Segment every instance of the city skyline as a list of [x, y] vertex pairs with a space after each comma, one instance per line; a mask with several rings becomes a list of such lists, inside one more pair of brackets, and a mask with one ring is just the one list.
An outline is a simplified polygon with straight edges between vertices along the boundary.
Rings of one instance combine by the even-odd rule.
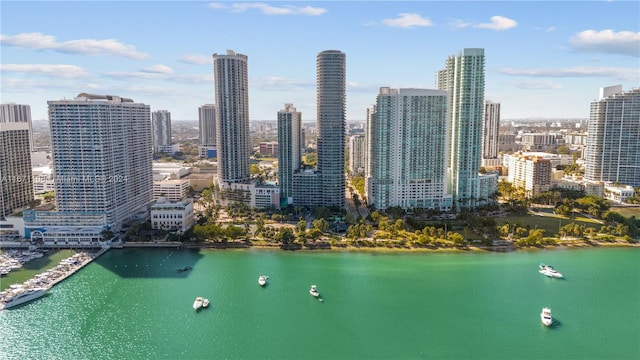
[[[638, 86], [640, 75], [637, 64], [640, 56], [639, 4], [635, 2], [361, 2], [180, 2], [122, 2], [116, 7], [104, 2], [37, 2], [39, 11], [33, 11], [33, 3], [2, 1], [1, 19], [3, 24], [0, 42], [2, 46], [2, 103], [30, 104], [34, 121], [46, 119], [46, 101], [69, 97], [81, 92], [127, 96], [150, 105], [151, 110], [165, 109], [171, 112], [173, 120], [194, 120], [198, 118], [198, 107], [213, 101], [211, 54], [226, 49], [233, 49], [249, 57], [249, 95], [251, 120], [273, 120], [283, 103], [292, 103], [312, 121], [316, 112], [314, 56], [323, 49], [337, 49], [347, 54], [347, 121], [363, 120], [380, 87], [435, 89], [434, 72], [440, 69], [442, 59], [461, 48], [484, 48], [488, 59], [486, 66], [486, 99], [502, 103], [502, 119], [533, 118], [588, 118], [590, 102], [597, 99], [599, 88], [619, 84], [628, 89]], [[187, 22], [188, 26], [156, 27], [152, 36], [138, 30], [147, 26], [146, 21]], [[282, 43], [295, 44], [295, 55], [282, 56]], [[217, 29], [239, 29], [243, 31], [225, 31], [217, 37]], [[119, 17], [119, 27], [112, 26], [113, 16]], [[102, 13], [100, 19], [89, 14]]]

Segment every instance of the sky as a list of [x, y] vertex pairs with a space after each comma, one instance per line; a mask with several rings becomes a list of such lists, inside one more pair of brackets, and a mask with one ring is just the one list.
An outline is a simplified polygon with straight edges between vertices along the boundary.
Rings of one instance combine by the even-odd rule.
[[316, 121], [316, 55], [323, 50], [340, 50], [347, 55], [347, 121], [365, 120], [367, 107], [374, 104], [380, 87], [434, 89], [436, 72], [443, 68], [447, 58], [466, 48], [485, 48], [485, 99], [501, 103], [501, 119], [548, 118], [589, 118], [589, 104], [597, 98], [601, 87], [621, 84], [625, 90], [640, 86], [640, 1], [301, 1], [66, 1], [2, 1], [0, 5], [0, 103], [30, 104], [33, 120], [47, 120], [47, 101], [73, 98], [80, 93], [119, 95], [150, 106], [151, 110], [168, 110], [173, 120], [197, 120], [199, 105], [214, 103], [213, 67], [212, 54], [224, 54], [229, 49], [248, 56], [250, 120], [275, 120], [285, 103], [293, 103], [305, 121]]

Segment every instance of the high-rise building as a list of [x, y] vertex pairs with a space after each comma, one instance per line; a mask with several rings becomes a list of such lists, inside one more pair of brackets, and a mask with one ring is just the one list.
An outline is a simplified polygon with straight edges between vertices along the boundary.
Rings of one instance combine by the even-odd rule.
[[598, 100], [591, 103], [586, 153], [585, 179], [592, 181], [615, 182], [625, 185], [640, 187], [640, 88], [635, 88], [629, 91], [622, 91], [621, 85], [600, 88], [600, 96]]
[[211, 104], [206, 104], [199, 107], [198, 111], [199, 115], [199, 140], [201, 145], [206, 146], [216, 146], [216, 109], [215, 105]]
[[169, 111], [165, 110], [159, 110], [152, 113], [153, 146], [154, 153], [171, 153], [172, 151], [171, 147], [172, 143], [171, 124], [171, 115]]
[[485, 101], [482, 142], [482, 162], [484, 166], [495, 166], [499, 165], [498, 152], [498, 139], [500, 127], [500, 103], [492, 102], [487, 100]]
[[350, 172], [354, 177], [364, 172], [366, 157], [366, 139], [364, 134], [350, 136], [349, 141], [349, 166]]
[[447, 59], [445, 69], [437, 72], [437, 83], [438, 89], [448, 91], [449, 97], [448, 115], [449, 135], [450, 143], [448, 156], [449, 178], [449, 191], [453, 196], [456, 208], [466, 207], [470, 208], [482, 205], [488, 201], [491, 193], [497, 186], [497, 176], [489, 176], [479, 175], [482, 153], [482, 130], [484, 107], [485, 69], [485, 62], [484, 49], [474, 48], [466, 48], [456, 56], [451, 56]]
[[278, 180], [281, 199], [286, 200], [286, 205], [293, 204], [293, 173], [301, 168], [301, 144], [302, 132], [301, 113], [297, 111], [293, 104], [287, 103], [284, 108], [277, 113], [278, 155]]
[[15, 210], [27, 207], [34, 196], [30, 150], [30, 136], [29, 124], [25, 122], [3, 122], [0, 122], [0, 220], [7, 215], [12, 214]]
[[346, 55], [338, 50], [327, 50], [320, 52], [317, 56], [317, 125], [318, 129], [317, 148], [317, 169], [322, 179], [323, 206], [344, 208], [345, 204], [345, 156], [346, 104]]
[[235, 183], [247, 182], [250, 178], [249, 164], [250, 154], [249, 121], [248, 78], [248, 59], [246, 55], [238, 54], [228, 49], [225, 55], [213, 54], [213, 58], [215, 90], [217, 150], [218, 166], [218, 180], [221, 185]]
[[106, 213], [106, 221], [110, 229], [117, 232], [125, 222], [146, 209], [152, 198], [153, 179], [152, 174], [152, 154], [150, 150], [152, 146], [150, 107], [127, 98], [109, 95], [97, 95], [82, 93], [72, 100], [48, 101], [48, 105], [57, 210], [62, 213]]
[[34, 147], [33, 134], [31, 112], [30, 105], [17, 104], [11, 103], [5, 104], [0, 104], [0, 123], [5, 123], [20, 122], [28, 124], [29, 137], [30, 151], [34, 151]]
[[446, 161], [448, 139], [447, 126], [447, 91], [416, 89], [393, 89], [383, 86], [378, 95], [375, 110], [370, 117], [369, 132], [370, 136], [369, 173], [365, 181], [368, 202], [381, 209], [398, 206], [406, 209], [413, 208], [429, 208], [443, 210], [451, 210], [452, 198], [446, 191], [447, 174]]

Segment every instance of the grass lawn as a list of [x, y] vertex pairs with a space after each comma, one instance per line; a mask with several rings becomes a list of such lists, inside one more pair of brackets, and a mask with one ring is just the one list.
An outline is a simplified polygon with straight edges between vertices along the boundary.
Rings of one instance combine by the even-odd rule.
[[602, 226], [601, 224], [592, 219], [580, 217], [573, 219], [571, 219], [553, 214], [548, 217], [546, 213], [544, 216], [533, 216], [529, 215], [517, 216], [510, 216], [495, 218], [497, 224], [502, 225], [506, 223], [514, 224], [516, 223], [525, 227], [528, 225], [532, 228], [539, 228], [545, 230], [545, 236], [552, 236], [558, 233], [560, 227], [572, 223], [577, 223], [586, 227], [590, 227], [598, 229]]
[[617, 212], [626, 217], [636, 216], [636, 218], [640, 218], [640, 207], [611, 207], [610, 211], [613, 211]]

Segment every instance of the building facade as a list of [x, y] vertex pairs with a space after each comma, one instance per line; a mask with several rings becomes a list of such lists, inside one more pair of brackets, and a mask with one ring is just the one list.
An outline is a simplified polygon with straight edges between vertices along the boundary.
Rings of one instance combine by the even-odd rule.
[[25, 122], [0, 122], [0, 219], [11, 214], [16, 210], [24, 208], [28, 206], [30, 201], [34, 199], [33, 179], [32, 174], [30, 146], [30, 137], [29, 124]]
[[455, 56], [451, 56], [446, 60], [445, 69], [437, 73], [437, 89], [447, 91], [449, 96], [448, 113], [449, 145], [448, 157], [449, 179], [448, 183], [449, 191], [453, 196], [456, 208], [466, 207], [471, 208], [486, 204], [491, 195], [477, 192], [491, 187], [477, 185], [486, 181], [486, 177], [479, 175], [482, 153], [482, 131], [484, 107], [485, 73], [485, 60], [484, 49], [476, 48], [466, 48]]
[[193, 200], [189, 198], [177, 201], [169, 201], [164, 198], [158, 198], [155, 203], [151, 205], [150, 214], [152, 230], [153, 229], [172, 231], [179, 231], [184, 232], [191, 228], [195, 223]]
[[152, 112], [153, 149], [154, 153], [167, 153], [172, 150], [171, 115], [169, 111], [165, 110], [160, 110]]
[[624, 185], [640, 187], [640, 87], [624, 92], [621, 85], [601, 88], [599, 100], [591, 102], [586, 153], [585, 179], [592, 181], [615, 182]]
[[35, 151], [34, 147], [33, 134], [32, 121], [30, 105], [9, 103], [5, 104], [0, 104], [0, 123], [13, 123], [11, 122], [28, 123], [29, 139], [30, 151]]
[[293, 173], [300, 169], [302, 155], [301, 151], [302, 147], [302, 122], [301, 115], [291, 103], [287, 103], [277, 114], [278, 154], [278, 184], [280, 189], [281, 203], [286, 205], [293, 204]]
[[552, 168], [551, 161], [542, 157], [521, 155], [510, 157], [509, 166], [508, 181], [512, 183], [515, 188], [524, 188], [526, 196], [534, 196], [542, 192], [551, 190], [552, 186]]
[[483, 166], [494, 166], [498, 165], [498, 139], [500, 127], [500, 103], [493, 102], [486, 100], [485, 104], [483, 125], [482, 148], [482, 160]]
[[378, 94], [375, 112], [371, 115], [370, 132], [369, 175], [365, 181], [368, 202], [381, 210], [398, 206], [405, 209], [424, 208], [450, 210], [452, 205], [452, 198], [446, 191], [447, 174], [446, 159], [448, 141], [447, 124], [448, 93], [446, 91], [419, 89], [391, 89], [383, 86]]
[[82, 93], [72, 100], [48, 101], [49, 123], [50, 125], [57, 211], [62, 212], [97, 212], [106, 214], [107, 225], [114, 231], [118, 231], [125, 222], [141, 212], [145, 212], [152, 198], [152, 143], [150, 109], [148, 105], [137, 103], [130, 99], [109, 95], [97, 95]]
[[360, 174], [364, 174], [364, 172], [366, 161], [366, 139], [365, 135], [354, 135], [349, 138], [349, 166], [350, 172], [352, 176], [356, 176]]
[[213, 54], [213, 59], [215, 90], [217, 151], [218, 165], [218, 179], [221, 186], [232, 183], [246, 182], [250, 180], [249, 162], [250, 156], [249, 116], [248, 79], [248, 59], [246, 55], [238, 54], [228, 49], [225, 55]]
[[216, 106], [213, 104], [206, 104], [199, 107], [198, 111], [199, 119], [199, 141], [202, 146], [216, 146]]
[[153, 198], [156, 199], [163, 198], [169, 201], [179, 201], [187, 197], [190, 194], [188, 194], [190, 183], [188, 179], [177, 179], [173, 180], [168, 180], [154, 181], [153, 186]]
[[321, 51], [317, 56], [317, 126], [318, 130], [317, 147], [317, 169], [322, 179], [323, 206], [345, 208], [345, 156], [346, 102], [346, 54], [336, 50]]

